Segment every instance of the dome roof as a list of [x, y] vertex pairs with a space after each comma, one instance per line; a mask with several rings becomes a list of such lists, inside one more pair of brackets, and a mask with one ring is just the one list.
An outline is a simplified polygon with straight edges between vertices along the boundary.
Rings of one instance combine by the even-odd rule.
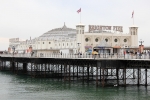
[[38, 39], [41, 40], [59, 40], [61, 37], [61, 39], [64, 38], [75, 39], [76, 37], [76, 29], [68, 28], [66, 26], [64, 22], [64, 26], [60, 28], [56, 28], [49, 31], [41, 35]]

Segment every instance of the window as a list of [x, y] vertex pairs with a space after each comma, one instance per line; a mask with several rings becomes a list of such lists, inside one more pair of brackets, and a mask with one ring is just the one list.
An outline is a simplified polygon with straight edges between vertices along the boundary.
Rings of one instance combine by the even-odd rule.
[[95, 41], [98, 42], [98, 38], [96, 38]]
[[68, 47], [68, 42], [67, 45]]
[[44, 42], [43, 43], [44, 45]]
[[48, 43], [51, 44], [51, 42]]
[[84, 30], [82, 30], [82, 34], [84, 34]]
[[119, 40], [115, 39], [113, 40], [116, 42]]
[[106, 42], [108, 42], [108, 39], [105, 39]]
[[87, 43], [89, 39], [87, 38], [85, 40]]
[[127, 39], [124, 39], [124, 42], [127, 42]]

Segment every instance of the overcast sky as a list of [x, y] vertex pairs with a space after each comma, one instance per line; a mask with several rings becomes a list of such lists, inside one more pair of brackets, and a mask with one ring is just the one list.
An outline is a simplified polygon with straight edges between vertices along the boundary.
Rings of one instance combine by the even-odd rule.
[[66, 26], [70, 28], [76, 28], [76, 23], [77, 25], [80, 21], [80, 14], [77, 13], [77, 10], [81, 8], [81, 22], [86, 25], [85, 31], [88, 31], [88, 25], [98, 25], [119, 26], [123, 26], [123, 29], [124, 33], [129, 33], [129, 26], [133, 25], [132, 17], [132, 13], [134, 9], [134, 24], [139, 27], [138, 36], [139, 41], [140, 39], [144, 40], [144, 45], [149, 46], [150, 46], [150, 0], [0, 0], [0, 50], [7, 50], [9, 43], [9, 38], [20, 38], [25, 40], [26, 39], [33, 38], [37, 37], [50, 30], [54, 28], [58, 28], [63, 26], [65, 21]]

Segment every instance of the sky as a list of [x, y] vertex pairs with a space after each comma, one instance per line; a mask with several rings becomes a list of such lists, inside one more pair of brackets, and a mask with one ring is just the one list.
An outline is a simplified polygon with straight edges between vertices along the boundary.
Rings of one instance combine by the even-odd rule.
[[59, 28], [63, 26], [65, 21], [66, 26], [70, 28], [76, 28], [76, 25], [80, 23], [80, 14], [76, 12], [81, 8], [81, 23], [85, 25], [85, 31], [88, 31], [88, 25], [98, 25], [119, 26], [123, 26], [123, 33], [129, 33], [129, 27], [133, 25], [132, 13], [134, 10], [134, 25], [138, 26], [139, 27], [138, 32], [138, 40], [142, 39], [144, 42], [143, 44], [146, 46], [150, 46], [150, 39], [148, 38], [150, 35], [150, 8], [149, 3], [150, 5], [150, 0], [0, 0], [0, 50], [7, 50], [9, 45], [9, 38], [19, 38], [22, 40], [39, 37], [39, 36], [48, 31], [55, 28]]

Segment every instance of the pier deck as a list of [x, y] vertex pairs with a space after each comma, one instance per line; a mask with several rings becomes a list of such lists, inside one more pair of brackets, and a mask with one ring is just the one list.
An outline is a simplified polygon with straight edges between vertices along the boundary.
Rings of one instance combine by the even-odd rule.
[[97, 58], [99, 57], [91, 58], [82, 57], [80, 58], [74, 58], [68, 57], [70, 58], [54, 57], [14, 57], [16, 56], [11, 57], [1, 56], [0, 59], [0, 69], [1, 71], [6, 70], [12, 71], [13, 73], [18, 74], [27, 74], [32, 76], [33, 77], [41, 77], [58, 78], [63, 80], [64, 81], [73, 81], [80, 80], [84, 82], [87, 82], [94, 81], [97, 87], [98, 86], [117, 85], [117, 86], [138, 85], [138, 86], [143, 85], [147, 86], [150, 85], [150, 59], [137, 59], [117, 58]]

